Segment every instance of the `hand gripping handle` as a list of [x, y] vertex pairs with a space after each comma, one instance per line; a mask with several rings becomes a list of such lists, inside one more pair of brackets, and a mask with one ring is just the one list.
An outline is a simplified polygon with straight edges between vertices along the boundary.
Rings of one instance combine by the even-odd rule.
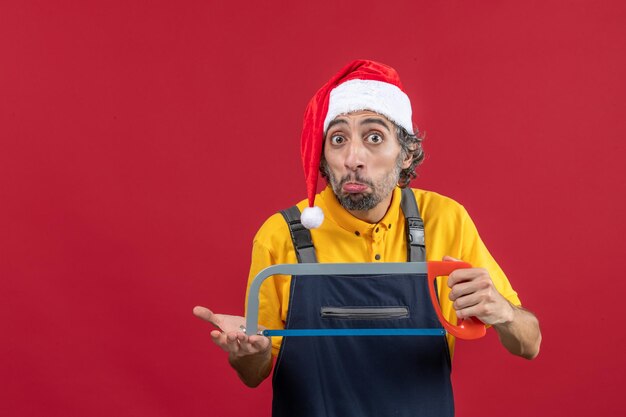
[[435, 281], [438, 276], [447, 276], [455, 270], [466, 268], [471, 268], [471, 265], [465, 262], [456, 262], [428, 261], [427, 265], [429, 288], [431, 301], [440, 322], [447, 332], [458, 338], [468, 340], [473, 340], [482, 337], [486, 334], [486, 330], [485, 325], [476, 318], [472, 317], [464, 320], [460, 319], [457, 325], [453, 325], [444, 318], [435, 291]]

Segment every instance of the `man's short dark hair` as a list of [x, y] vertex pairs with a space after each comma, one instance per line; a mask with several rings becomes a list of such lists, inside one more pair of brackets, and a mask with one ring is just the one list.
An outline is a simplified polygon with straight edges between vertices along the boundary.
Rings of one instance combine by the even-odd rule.
[[413, 158], [411, 164], [408, 168], [401, 170], [398, 183], [399, 187], [404, 188], [417, 176], [416, 169], [424, 160], [425, 154], [422, 146], [422, 142], [424, 137], [418, 130], [415, 134], [410, 134], [402, 127], [394, 123], [396, 127], [397, 138], [402, 150], [401, 149], [401, 154], [404, 160], [410, 154]]

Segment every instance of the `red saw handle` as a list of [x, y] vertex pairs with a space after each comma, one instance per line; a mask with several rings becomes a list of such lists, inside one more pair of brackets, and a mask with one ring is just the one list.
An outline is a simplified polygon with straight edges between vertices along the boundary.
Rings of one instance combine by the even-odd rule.
[[454, 325], [449, 322], [443, 317], [439, 303], [435, 291], [435, 281], [438, 276], [447, 276], [453, 271], [458, 269], [471, 268], [472, 266], [465, 262], [455, 262], [429, 261], [427, 264], [430, 295], [431, 301], [440, 322], [447, 332], [460, 339], [471, 340], [477, 339], [483, 337], [486, 333], [486, 327], [481, 321], [474, 317], [463, 320], [459, 319], [458, 324]]

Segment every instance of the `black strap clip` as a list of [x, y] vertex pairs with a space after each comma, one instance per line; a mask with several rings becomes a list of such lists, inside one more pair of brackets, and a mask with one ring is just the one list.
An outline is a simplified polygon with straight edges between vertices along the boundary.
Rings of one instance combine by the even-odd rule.
[[424, 227], [423, 222], [421, 218], [407, 218], [406, 220], [408, 224], [408, 239], [410, 244], [412, 245], [425, 246]]

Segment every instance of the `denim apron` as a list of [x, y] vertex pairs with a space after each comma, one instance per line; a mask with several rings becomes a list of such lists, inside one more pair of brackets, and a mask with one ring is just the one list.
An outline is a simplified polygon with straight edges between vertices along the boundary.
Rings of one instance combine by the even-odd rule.
[[[284, 337], [275, 366], [273, 378], [273, 417], [377, 417], [396, 416], [445, 417], [454, 415], [454, 403], [450, 378], [451, 362], [446, 336], [384, 336]], [[440, 324], [431, 302], [426, 275], [394, 275], [371, 276], [293, 276], [291, 280], [290, 299], [285, 329], [380, 328], [441, 328]], [[422, 238], [416, 239], [414, 230], [407, 230], [410, 260], [424, 260], [422, 223]], [[421, 223], [413, 196], [414, 209], [405, 207], [407, 203], [403, 192], [403, 209], [408, 225], [415, 224], [415, 210]], [[297, 252], [302, 246], [302, 236], [296, 238], [290, 224]], [[421, 243], [421, 254], [410, 253]], [[304, 255], [308, 262], [315, 261], [315, 256]]]

